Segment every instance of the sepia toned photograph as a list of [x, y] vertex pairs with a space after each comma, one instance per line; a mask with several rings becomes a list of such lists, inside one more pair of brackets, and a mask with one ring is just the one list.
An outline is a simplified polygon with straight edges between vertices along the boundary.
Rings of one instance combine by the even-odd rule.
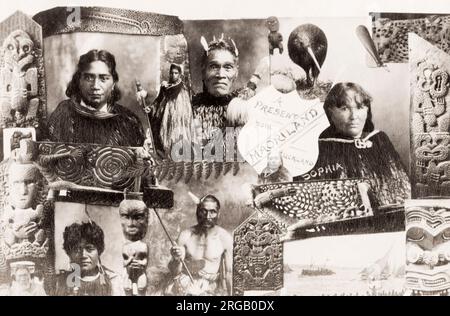
[[341, 236], [337, 237], [322, 237], [299, 241], [286, 242], [284, 247], [285, 287], [286, 295], [304, 296], [302, 295], [324, 296], [404, 296], [405, 267], [403, 262], [405, 258], [404, 231], [395, 233]]
[[407, 201], [406, 212], [406, 295], [415, 296], [448, 296], [449, 285], [448, 264], [448, 227], [449, 205], [448, 201], [442, 199], [428, 200], [413, 200]]
[[[271, 215], [282, 227], [285, 240], [345, 234], [394, 232], [404, 230], [404, 200], [411, 196], [410, 174], [409, 135], [401, 131], [409, 127], [409, 89], [407, 85], [400, 87], [393, 82], [408, 80], [408, 65], [402, 65], [388, 72], [382, 68], [369, 68], [366, 64], [367, 51], [357, 32], [365, 23], [365, 19], [353, 18], [340, 19], [331, 18], [285, 19], [276, 20], [281, 39], [288, 38], [287, 47], [275, 48], [270, 56], [272, 90], [264, 91], [247, 102], [254, 110], [251, 114], [253, 121], [243, 128], [239, 142], [242, 154], [260, 175], [258, 184], [253, 185], [254, 205]], [[276, 87], [281, 75], [294, 81], [290, 91]], [[330, 84], [324, 95], [311, 94], [326, 82]], [[311, 57], [309, 65], [299, 62], [303, 53]], [[348, 45], [339, 45], [343, 38], [347, 39]], [[354, 54], [350, 56], [343, 51], [353, 50]], [[260, 146], [254, 146], [254, 140], [261, 141]]]
[[[91, 6], [71, 6], [52, 0], [39, 3], [8, 3], [0, 13], [0, 181], [0, 296], [166, 296], [167, 310], [208, 312], [214, 309], [207, 297], [229, 297], [225, 310], [278, 310], [276, 296], [447, 296], [446, 216], [450, 203], [448, 171], [449, 121], [448, 115], [449, 37], [448, 4], [389, 3], [384, 0], [338, 3], [282, 1], [278, 3], [230, 1], [227, 5], [202, 1], [197, 3], [156, 1], [151, 3], [96, 0]], [[271, 299], [246, 300], [245, 295]], [[198, 297], [205, 300], [201, 303], [189, 303]]]

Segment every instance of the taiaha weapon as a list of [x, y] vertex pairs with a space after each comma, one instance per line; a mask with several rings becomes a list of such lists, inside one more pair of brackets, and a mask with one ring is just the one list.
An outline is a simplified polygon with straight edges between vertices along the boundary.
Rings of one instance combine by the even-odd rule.
[[[144, 110], [148, 125], [148, 137], [146, 138], [150, 138], [152, 142], [152, 149], [155, 150], [154, 144], [154, 140], [149, 116], [148, 114], [150, 113], [145, 110], [150, 108], [151, 107], [146, 104], [145, 96], [144, 98], [141, 94], [139, 97], [139, 100]], [[143, 90], [142, 85], [140, 81], [136, 79], [135, 81], [137, 93]]]
[[[156, 209], [157, 208], [153, 208], [154, 211], [165, 233], [173, 247], [177, 246], [176, 244], [171, 237], [164, 224]], [[192, 283], [194, 284], [194, 280], [191, 273], [186, 264], [183, 258], [180, 258], [181, 262], [189, 277]]]
[[361, 42], [368, 53], [372, 58], [374, 60], [378, 67], [383, 67], [388, 71], [389, 71], [386, 67], [386, 66], [381, 60], [374, 43], [367, 29], [364, 25], [359, 25], [356, 29], [356, 34]]
[[[142, 109], [143, 107], [145, 113], [144, 114], [147, 120], [148, 126], [147, 132], [146, 135], [146, 140], [143, 145], [144, 150], [145, 150], [150, 154], [151, 151], [156, 154], [155, 142], [154, 141], [151, 124], [149, 116], [150, 108], [146, 103], [145, 97], [139, 94], [138, 99], [139, 97], [138, 102], [142, 105]], [[135, 81], [137, 93], [143, 90], [142, 85], [140, 81], [136, 79]], [[136, 191], [138, 191], [141, 184], [140, 178], [136, 181], [135, 185]], [[154, 159], [150, 158], [151, 163], [154, 164]], [[148, 142], [151, 142], [150, 146], [148, 146]]]
[[[150, 107], [148, 106], [147, 106], [145, 98], [141, 95], [139, 95], [139, 100], [143, 108], [146, 113], [147, 114], [148, 114], [146, 110], [145, 109]], [[137, 92], [141, 92], [143, 90], [142, 85], [140, 81], [136, 79], [135, 82]], [[149, 120], [148, 115], [146, 115], [147, 119], [147, 121], [150, 127], [150, 118]]]

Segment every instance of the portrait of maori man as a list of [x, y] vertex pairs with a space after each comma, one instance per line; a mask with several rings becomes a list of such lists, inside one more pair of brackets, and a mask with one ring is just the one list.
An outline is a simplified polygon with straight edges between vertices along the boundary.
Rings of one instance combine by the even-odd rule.
[[196, 213], [197, 219], [197, 224], [181, 232], [175, 246], [171, 248], [172, 259], [169, 263], [169, 269], [173, 277], [172, 281], [167, 287], [165, 291], [165, 295], [231, 295], [232, 269], [232, 246], [233, 248], [232, 236], [224, 229], [217, 224], [219, 216], [220, 206], [219, 200], [214, 195], [206, 195], [198, 201]]
[[208, 43], [204, 37], [200, 38], [204, 52], [202, 59], [202, 69], [203, 91], [193, 96], [192, 102], [194, 114], [194, 125], [201, 127], [201, 135], [197, 135], [197, 141], [203, 147], [214, 140], [221, 131], [223, 136], [227, 126], [235, 126], [236, 124], [233, 119], [229, 119], [227, 111], [230, 103], [234, 98], [248, 99], [255, 94], [256, 84], [250, 81], [245, 88], [235, 88], [234, 84], [238, 76], [239, 70], [239, 52], [235, 42], [231, 38], [227, 39], [223, 36]]
[[105, 50], [91, 50], [80, 57], [76, 71], [66, 90], [66, 95], [69, 99], [62, 101], [51, 115], [48, 121], [48, 136], [51, 141], [60, 142], [83, 143], [91, 143], [118, 146], [142, 146], [145, 139], [143, 127], [137, 116], [125, 107], [117, 103], [121, 97], [121, 93], [118, 87], [119, 76], [116, 70], [116, 63], [114, 55]]

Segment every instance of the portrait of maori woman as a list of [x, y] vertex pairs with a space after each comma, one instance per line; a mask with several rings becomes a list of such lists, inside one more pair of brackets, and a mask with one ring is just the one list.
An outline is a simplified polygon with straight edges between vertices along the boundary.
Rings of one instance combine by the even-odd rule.
[[[169, 82], [163, 81], [160, 88], [158, 95], [149, 108], [145, 109], [149, 116], [151, 122], [151, 126], [156, 148], [169, 154], [173, 144], [181, 140], [191, 143], [191, 128], [193, 116], [192, 111], [192, 107], [188, 90], [182, 79], [183, 77], [183, 69], [179, 64], [171, 63], [169, 71]], [[142, 90], [137, 93], [138, 100], [149, 97], [147, 91]]]
[[51, 115], [48, 122], [48, 128], [49, 140], [57, 142], [90, 143], [117, 146], [142, 146], [145, 139], [143, 127], [137, 116], [131, 111], [117, 103], [121, 96], [120, 90], [117, 85], [119, 78], [116, 68], [115, 56], [105, 50], [91, 50], [80, 57], [76, 71], [66, 90], [66, 94], [69, 99], [62, 101]]
[[105, 248], [103, 229], [93, 221], [84, 223], [74, 223], [65, 228], [63, 235], [63, 246], [64, 250], [69, 257], [70, 261], [72, 267], [79, 267], [71, 271], [65, 271], [59, 275], [57, 282], [56, 295], [61, 296], [123, 296], [124, 294], [121, 278], [115, 273], [101, 264], [100, 257]]
[[374, 203], [379, 203], [373, 207], [394, 204], [401, 204], [410, 194], [410, 184], [408, 176], [397, 152], [388, 137], [384, 132], [375, 129], [372, 119], [371, 103], [373, 98], [357, 83], [337, 83], [330, 91], [325, 100], [324, 109], [330, 123], [330, 127], [323, 131], [319, 137], [319, 156], [314, 168], [308, 174], [296, 178], [293, 180], [314, 179], [331, 179], [364, 178], [368, 179], [375, 198]]
[[292, 178], [289, 172], [283, 165], [283, 161], [281, 153], [277, 150], [273, 150], [268, 153], [267, 158], [267, 166], [263, 170], [258, 176], [258, 184], [264, 184], [280, 182], [291, 182]]

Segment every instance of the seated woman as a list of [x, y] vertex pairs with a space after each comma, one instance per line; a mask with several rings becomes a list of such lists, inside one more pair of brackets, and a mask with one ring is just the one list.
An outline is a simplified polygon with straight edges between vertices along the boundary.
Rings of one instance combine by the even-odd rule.
[[268, 164], [258, 176], [258, 184], [266, 184], [280, 182], [288, 182], [292, 180], [292, 178], [288, 170], [283, 166], [283, 162], [281, 153], [277, 150], [273, 150], [268, 153], [267, 160]]
[[309, 179], [331, 179], [366, 178], [370, 182], [371, 191], [374, 195], [373, 207], [402, 203], [410, 194], [410, 184], [408, 176], [398, 154], [386, 134], [374, 128], [372, 121], [371, 103], [372, 99], [368, 93], [360, 86], [354, 83], [338, 83], [331, 89], [324, 103], [324, 109], [331, 125], [319, 137], [319, 157], [313, 169], [308, 174], [294, 178], [294, 181]]

